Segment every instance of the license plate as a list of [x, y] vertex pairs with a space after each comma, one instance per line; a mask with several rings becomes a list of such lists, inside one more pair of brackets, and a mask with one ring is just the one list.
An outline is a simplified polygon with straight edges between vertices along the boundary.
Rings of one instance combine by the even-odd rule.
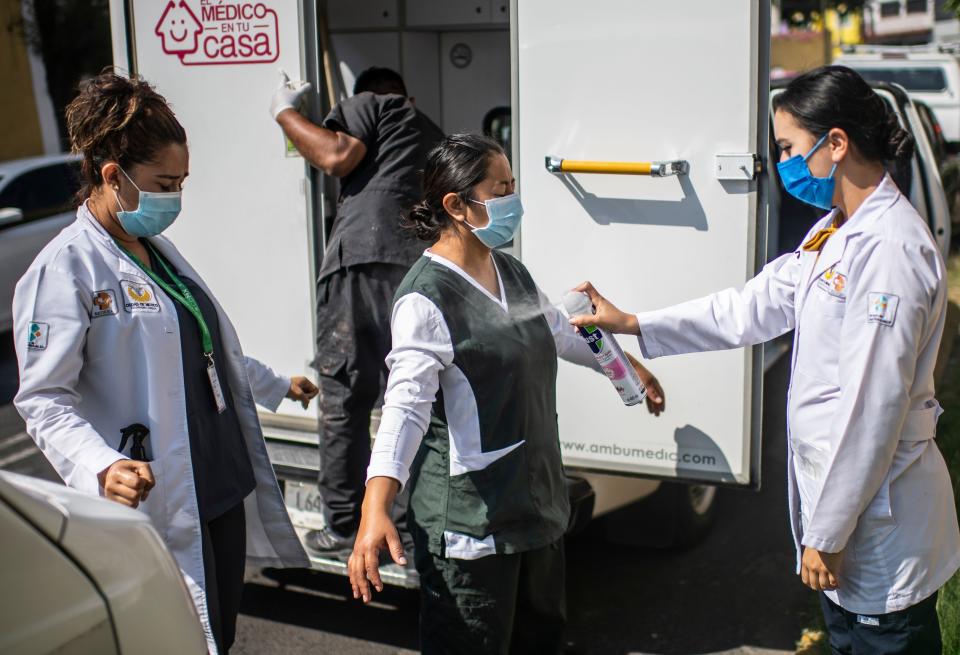
[[285, 485], [285, 503], [292, 522], [296, 526], [311, 529], [321, 529], [325, 527], [325, 522], [322, 515], [322, 501], [316, 485], [286, 480]]

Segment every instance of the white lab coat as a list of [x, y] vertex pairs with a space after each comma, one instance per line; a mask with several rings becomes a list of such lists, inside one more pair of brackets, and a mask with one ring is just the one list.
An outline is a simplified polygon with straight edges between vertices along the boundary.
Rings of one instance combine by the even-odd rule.
[[[844, 552], [839, 589], [827, 595], [847, 610], [862, 614], [883, 614], [913, 606], [939, 589], [960, 566], [960, 534], [948, 471], [933, 438], [941, 409], [934, 396], [934, 372], [946, 311], [945, 267], [929, 229], [887, 175], [876, 190], [825, 245], [821, 253], [797, 251], [774, 260], [740, 290], [730, 289], [664, 310], [638, 314], [642, 349], [648, 357], [755, 345], [795, 329], [788, 411], [788, 479], [790, 515], [799, 564], [803, 545], [825, 552]], [[832, 211], [809, 232], [808, 238], [834, 220]]]
[[[211, 652], [215, 653], [206, 604], [200, 525], [188, 437], [177, 307], [120, 249], [84, 205], [78, 211], [78, 218], [46, 246], [17, 285], [13, 310], [21, 382], [15, 405], [27, 424], [27, 430], [68, 485], [92, 494], [103, 494], [96, 475], [117, 460], [121, 428], [136, 422], [147, 425], [156, 486], [139, 508], [149, 515], [181, 568], [204, 627]], [[243, 354], [235, 329], [197, 272], [192, 269], [169, 240], [159, 236], [150, 241], [179, 270], [201, 285], [217, 308], [224, 352], [215, 354], [225, 362], [233, 400], [255, 474], [257, 488], [245, 499], [248, 562], [258, 566], [297, 567], [310, 565], [289, 520], [264, 443], [254, 402], [275, 410], [289, 388], [289, 380]], [[150, 286], [160, 309], [141, 307], [126, 311], [123, 281]], [[113, 301], [105, 308], [93, 303], [99, 291], [108, 291]]]

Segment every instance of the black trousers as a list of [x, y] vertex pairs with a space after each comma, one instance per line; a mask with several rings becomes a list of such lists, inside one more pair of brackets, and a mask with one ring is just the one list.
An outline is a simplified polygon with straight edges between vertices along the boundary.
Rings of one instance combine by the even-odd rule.
[[900, 611], [879, 615], [859, 615], [841, 608], [821, 593], [820, 601], [829, 635], [831, 653], [835, 655], [939, 655], [942, 651], [941, 633], [936, 607], [937, 593], [915, 605]]
[[[350, 535], [358, 528], [367, 467], [370, 459], [370, 415], [381, 404], [387, 373], [385, 359], [391, 348], [390, 321], [394, 296], [408, 269], [400, 265], [373, 263], [343, 268], [321, 280], [318, 286], [317, 326], [318, 344], [315, 365], [319, 375], [321, 422], [320, 427], [320, 469], [318, 485], [323, 501], [323, 512], [328, 526], [341, 535]], [[397, 525], [406, 525], [401, 511]]]
[[516, 554], [487, 556], [472, 561], [435, 557], [418, 538], [415, 560], [421, 583], [420, 635], [422, 654], [429, 655], [554, 655], [560, 651], [566, 619], [564, 544], [562, 539], [543, 548]]
[[234, 643], [243, 587], [246, 555], [246, 529], [244, 507], [242, 502], [209, 522], [201, 523], [204, 572], [208, 610], [212, 630], [219, 653], [225, 655]]

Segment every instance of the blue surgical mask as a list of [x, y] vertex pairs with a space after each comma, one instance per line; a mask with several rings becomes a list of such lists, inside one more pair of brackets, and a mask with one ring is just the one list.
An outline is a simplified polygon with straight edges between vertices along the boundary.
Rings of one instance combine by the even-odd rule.
[[181, 198], [182, 192], [146, 192], [141, 190], [125, 172], [120, 168], [124, 175], [139, 192], [138, 209], [131, 211], [124, 211], [118, 195], [115, 190], [118, 205], [122, 208], [117, 213], [118, 219], [124, 230], [130, 235], [136, 237], [150, 237], [157, 236], [169, 227], [177, 218], [181, 210]]
[[835, 162], [828, 176], [824, 178], [814, 177], [807, 164], [807, 160], [825, 141], [828, 135], [825, 134], [805, 156], [796, 155], [776, 165], [785, 190], [799, 200], [803, 202], [828, 211], [832, 208], [835, 183], [834, 176], [837, 166]]
[[523, 215], [523, 208], [519, 197], [516, 193], [483, 201], [467, 199], [471, 202], [484, 205], [488, 216], [488, 224], [478, 228], [467, 223], [471, 228], [473, 233], [483, 244], [492, 249], [502, 246], [513, 240]]

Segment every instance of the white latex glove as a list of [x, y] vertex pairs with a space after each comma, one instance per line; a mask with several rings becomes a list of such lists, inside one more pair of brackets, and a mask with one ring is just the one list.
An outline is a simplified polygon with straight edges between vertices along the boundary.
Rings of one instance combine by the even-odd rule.
[[271, 99], [270, 108], [271, 114], [275, 120], [281, 112], [287, 109], [295, 109], [301, 99], [313, 87], [310, 83], [303, 81], [291, 82], [287, 74], [283, 69], [279, 69], [280, 77], [278, 86]]

